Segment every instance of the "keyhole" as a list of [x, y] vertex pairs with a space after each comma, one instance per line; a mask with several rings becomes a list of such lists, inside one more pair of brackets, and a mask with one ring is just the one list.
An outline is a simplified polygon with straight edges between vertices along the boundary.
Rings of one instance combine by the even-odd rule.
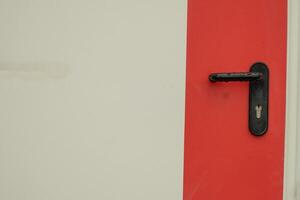
[[256, 118], [259, 119], [261, 118], [262, 110], [262, 106], [261, 105], [257, 105], [255, 108], [256, 112]]

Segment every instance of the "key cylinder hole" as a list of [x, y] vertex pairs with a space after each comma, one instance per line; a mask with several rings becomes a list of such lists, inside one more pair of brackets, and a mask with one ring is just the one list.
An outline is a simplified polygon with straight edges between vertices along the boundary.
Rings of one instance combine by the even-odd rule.
[[256, 112], [256, 118], [259, 119], [261, 118], [262, 112], [262, 107], [259, 103], [255, 108]]

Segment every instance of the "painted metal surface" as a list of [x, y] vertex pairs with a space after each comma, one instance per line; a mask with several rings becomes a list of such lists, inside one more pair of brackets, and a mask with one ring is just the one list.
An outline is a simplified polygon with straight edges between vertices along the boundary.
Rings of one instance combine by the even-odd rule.
[[[189, 0], [188, 17], [188, 45], [186, 99], [185, 157], [184, 176], [184, 200], [223, 200], [282, 200], [283, 182], [283, 173], [285, 117], [285, 95], [287, 15], [287, 0], [223, 0], [219, 1]], [[238, 83], [232, 84], [224, 83], [212, 84], [207, 79], [208, 74], [218, 71], [247, 71], [254, 62], [265, 62], [270, 68], [269, 124], [268, 134], [261, 137], [253, 137], [248, 130], [248, 83]]]

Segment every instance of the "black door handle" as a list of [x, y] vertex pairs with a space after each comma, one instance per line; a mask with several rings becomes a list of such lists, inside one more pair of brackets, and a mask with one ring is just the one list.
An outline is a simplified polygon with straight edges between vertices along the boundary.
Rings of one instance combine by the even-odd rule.
[[252, 134], [256, 136], [264, 135], [267, 131], [268, 127], [268, 109], [269, 87], [269, 70], [267, 65], [263, 63], [256, 63], [251, 66], [250, 72], [244, 72], [222, 73], [213, 73], [209, 75], [209, 80], [212, 82], [218, 82], [241, 81], [250, 81], [249, 96], [249, 129]]
[[258, 72], [235, 72], [231, 73], [213, 73], [209, 75], [209, 80], [212, 82], [220, 82], [237, 81], [254, 81], [259, 80], [263, 78], [263, 74]]

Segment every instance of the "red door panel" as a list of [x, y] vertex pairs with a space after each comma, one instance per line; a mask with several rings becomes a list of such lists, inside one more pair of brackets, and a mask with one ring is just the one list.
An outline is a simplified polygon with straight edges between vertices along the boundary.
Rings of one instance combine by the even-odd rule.
[[[287, 0], [189, 0], [188, 15], [188, 41], [187, 64], [186, 110], [185, 149], [184, 184], [184, 200], [282, 200], [283, 182], [285, 107], [285, 90], [287, 27]], [[252, 64], [258, 62], [264, 62], [269, 66], [270, 74], [269, 113], [269, 130], [264, 136], [258, 137], [251, 135], [248, 129], [248, 103], [249, 83], [245, 82], [213, 83], [208, 82], [208, 74], [215, 72], [231, 72], [248, 71]]]

